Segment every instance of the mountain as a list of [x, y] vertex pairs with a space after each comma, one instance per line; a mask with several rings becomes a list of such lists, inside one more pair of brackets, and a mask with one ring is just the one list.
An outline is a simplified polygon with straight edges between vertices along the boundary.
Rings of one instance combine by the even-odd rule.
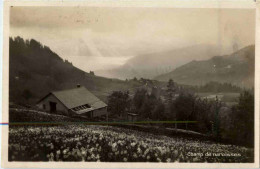
[[210, 59], [198, 61], [194, 60], [184, 65], [179, 67], [168, 73], [160, 75], [155, 78], [156, 80], [165, 81], [172, 79], [178, 83], [194, 85], [197, 84], [201, 85], [211, 81], [226, 82], [234, 84], [239, 86], [250, 87], [254, 86], [254, 74], [255, 46], [251, 45], [244, 48], [230, 55], [222, 56], [216, 56]]
[[216, 47], [208, 45], [194, 45], [196, 46], [191, 46], [183, 48], [160, 52], [154, 53], [150, 53], [136, 56], [130, 59], [122, 66], [118, 68], [107, 70], [100, 70], [95, 72], [98, 74], [107, 77], [121, 78], [121, 79], [138, 77], [136, 78], [153, 78], [156, 76], [169, 72], [175, 68], [182, 65], [187, 63], [192, 60], [196, 59], [199, 60], [211, 58], [213, 56], [218, 55], [218, 51], [219, 51]]
[[33, 104], [50, 91], [72, 88], [76, 87], [77, 84], [81, 84], [87, 88], [100, 98], [105, 101], [108, 93], [114, 90], [125, 90], [140, 85], [138, 82], [130, 81], [132, 82], [127, 82], [116, 79], [111, 79], [95, 76], [93, 72], [87, 73], [75, 67], [71, 63], [66, 60], [65, 61], [52, 51], [49, 47], [45, 46], [33, 39], [29, 40], [25, 40], [19, 37], [14, 38], [10, 38], [9, 41], [10, 46], [9, 51], [9, 100], [12, 102]]

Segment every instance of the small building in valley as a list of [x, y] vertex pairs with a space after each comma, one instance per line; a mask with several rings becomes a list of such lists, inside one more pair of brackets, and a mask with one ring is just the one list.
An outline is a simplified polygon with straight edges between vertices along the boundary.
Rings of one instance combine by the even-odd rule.
[[107, 116], [107, 104], [106, 104], [94, 95], [84, 87], [78, 85], [77, 88], [67, 90], [57, 91], [51, 92], [44, 97], [37, 103], [37, 107], [43, 110], [47, 111], [51, 113], [62, 113], [69, 116], [82, 116], [91, 118], [96, 117], [103, 116]]
[[133, 122], [137, 121], [138, 115], [139, 114], [132, 113], [128, 113], [127, 116], [128, 121], [132, 121]]

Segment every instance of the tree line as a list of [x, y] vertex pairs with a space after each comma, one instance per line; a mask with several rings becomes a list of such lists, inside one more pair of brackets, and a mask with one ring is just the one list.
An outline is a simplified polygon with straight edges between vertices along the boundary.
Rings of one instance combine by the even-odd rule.
[[224, 82], [226, 83], [221, 83], [213, 81], [211, 81], [203, 85], [197, 86], [186, 86], [186, 89], [194, 92], [240, 92], [244, 90], [242, 88], [237, 86], [230, 83]]
[[[145, 88], [137, 89], [132, 97], [128, 91], [116, 91], [108, 96], [108, 110], [114, 115], [122, 117], [127, 115], [127, 113], [133, 113], [138, 114], [138, 119], [141, 120], [164, 121], [182, 121], [188, 123], [181, 124], [171, 123], [162, 125], [162, 127], [170, 127], [191, 130], [210, 135], [216, 139], [216, 140], [227, 139], [234, 141], [239, 144], [243, 144], [253, 146], [254, 130], [254, 96], [252, 90], [245, 90], [241, 92], [238, 104], [232, 106], [228, 106], [217, 97], [214, 100], [205, 98], [201, 98], [191, 92], [176, 89], [176, 84], [171, 79], [167, 85], [167, 89], [163, 96], [157, 94], [157, 88], [152, 88], [151, 92]], [[194, 121], [197, 123], [190, 123], [187, 121]]]

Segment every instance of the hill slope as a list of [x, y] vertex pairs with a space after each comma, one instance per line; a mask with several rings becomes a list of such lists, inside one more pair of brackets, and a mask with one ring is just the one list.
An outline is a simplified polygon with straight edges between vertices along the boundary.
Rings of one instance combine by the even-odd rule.
[[207, 60], [197, 61], [192, 61], [184, 65], [177, 68], [171, 72], [156, 77], [155, 80], [168, 81], [170, 78], [177, 82], [185, 84], [204, 84], [211, 81], [224, 82], [228, 82], [239, 86], [252, 87], [254, 84], [254, 66], [255, 50], [255, 46], [251, 45], [240, 50], [230, 55], [224, 56], [216, 56], [212, 58]]
[[78, 84], [83, 85], [103, 100], [106, 101], [106, 95], [113, 90], [124, 90], [130, 88], [134, 86], [139, 85], [137, 82], [126, 82], [115, 79], [110, 79], [96, 76], [92, 74], [83, 71], [75, 67], [70, 63], [66, 60], [64, 61], [55, 53], [48, 47], [42, 45], [38, 42], [34, 40], [26, 40], [26, 41], [19, 37], [12, 39], [11, 37], [9, 41], [10, 45], [9, 52], [10, 52], [9, 65], [9, 98], [11, 102], [34, 103], [49, 92], [55, 90], [60, 90], [64, 89], [73, 88]]
[[201, 60], [206, 58], [207, 59], [218, 54], [216, 47], [205, 45], [198, 45], [194, 46], [190, 46], [188, 47], [155, 53], [150, 53], [143, 55], [139, 55], [134, 57], [129, 60], [121, 67], [109, 70], [105, 70], [97, 71], [98, 74], [103, 76], [110, 77], [121, 78], [121, 79], [138, 77], [136, 78], [154, 78], [154, 77], [167, 72], [187, 63], [192, 60], [196, 59]]

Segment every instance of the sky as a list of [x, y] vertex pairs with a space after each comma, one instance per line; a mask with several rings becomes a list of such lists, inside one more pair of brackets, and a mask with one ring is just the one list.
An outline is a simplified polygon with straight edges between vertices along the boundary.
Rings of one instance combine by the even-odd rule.
[[20, 7], [11, 7], [10, 16], [10, 36], [20, 36], [26, 39], [34, 39], [49, 47], [63, 59], [67, 59], [75, 65], [85, 71], [115, 68], [126, 63], [128, 59], [142, 54], [166, 51], [189, 46], [200, 45], [214, 45], [220, 47], [220, 54], [231, 54], [237, 47], [241, 48], [255, 43], [255, 9], [192, 9], [170, 8], [127, 8], [119, 7], [115, 8], [109, 7]]

